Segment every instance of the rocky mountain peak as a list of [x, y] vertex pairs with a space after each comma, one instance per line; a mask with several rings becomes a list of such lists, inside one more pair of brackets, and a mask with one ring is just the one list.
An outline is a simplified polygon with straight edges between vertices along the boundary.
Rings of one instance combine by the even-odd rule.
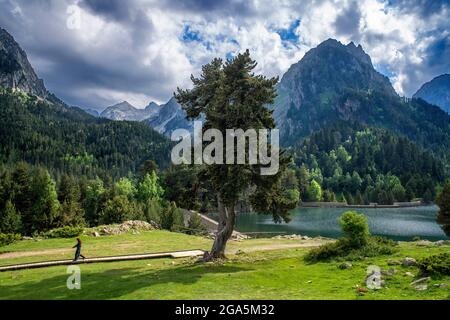
[[277, 124], [282, 130], [281, 134], [286, 139], [291, 139], [295, 140], [297, 136], [306, 136], [327, 122], [337, 119], [348, 120], [356, 119], [358, 113], [371, 112], [360, 100], [375, 92], [395, 100], [399, 98], [387, 77], [374, 70], [370, 57], [359, 44], [357, 47], [353, 41], [346, 45], [334, 39], [329, 39], [307, 52], [303, 58], [286, 72], [278, 86], [278, 94], [274, 106], [274, 114]]
[[414, 94], [413, 98], [420, 98], [431, 104], [433, 104], [439, 107], [448, 113], [450, 113], [450, 74], [445, 74], [438, 76], [426, 83]]
[[6, 30], [0, 28], [0, 86], [22, 91], [45, 99], [49, 96], [49, 94], [44, 85], [43, 80], [39, 79], [28, 60], [26, 53]]

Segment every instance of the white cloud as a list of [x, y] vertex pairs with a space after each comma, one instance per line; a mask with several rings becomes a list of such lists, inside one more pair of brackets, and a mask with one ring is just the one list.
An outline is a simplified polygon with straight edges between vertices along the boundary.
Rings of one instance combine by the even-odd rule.
[[[410, 95], [424, 82], [441, 73], [450, 72], [448, 63], [429, 68], [429, 47], [448, 33], [449, 13], [446, 8], [425, 15], [411, 7], [389, 5], [387, 1], [369, 0], [355, 1], [351, 0], [281, 1], [257, 0], [241, 2], [196, 2], [131, 0], [125, 6], [122, 1], [114, 0], [99, 3], [93, 0], [52, 0], [36, 2], [16, 0], [0, 0], [0, 6], [10, 9], [0, 12], [0, 20], [27, 51], [39, 74], [45, 78], [48, 88], [72, 103], [92, 107], [102, 107], [123, 100], [134, 101], [137, 106], [145, 106], [145, 98], [161, 102], [168, 100], [177, 86], [184, 87], [190, 86], [189, 75], [201, 72], [201, 66], [215, 57], [225, 58], [228, 54], [250, 49], [252, 55], [258, 62], [257, 72], [270, 76], [281, 76], [294, 63], [301, 59], [306, 51], [330, 37], [345, 43], [352, 41], [362, 45], [375, 64], [387, 66], [392, 73], [391, 80], [399, 93]], [[66, 28], [67, 6], [77, 3], [82, 10], [82, 21], [80, 30], [70, 30]], [[277, 31], [289, 28], [298, 18], [301, 24], [294, 31], [299, 41], [283, 41]], [[187, 25], [192, 32], [197, 32], [199, 39], [183, 41], [183, 32]], [[338, 28], [336, 24], [341, 16], [344, 23]]]

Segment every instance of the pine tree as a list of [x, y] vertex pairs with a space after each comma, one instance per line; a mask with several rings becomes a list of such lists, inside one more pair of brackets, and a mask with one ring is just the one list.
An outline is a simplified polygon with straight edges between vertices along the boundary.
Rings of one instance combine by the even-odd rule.
[[34, 200], [32, 210], [33, 213], [31, 221], [32, 221], [31, 232], [36, 231], [44, 231], [56, 226], [59, 218], [60, 210], [60, 204], [58, 200], [55, 184], [47, 170], [41, 168], [37, 168], [33, 178], [32, 188]]
[[[216, 59], [202, 68], [202, 73], [199, 78], [191, 77], [194, 86], [192, 90], [185, 90], [179, 89], [175, 97], [187, 113], [188, 119], [197, 119], [202, 113], [205, 117], [204, 130], [212, 128], [220, 131], [224, 138], [227, 129], [241, 129], [245, 131], [249, 129], [275, 129], [275, 123], [271, 112], [266, 106], [274, 101], [276, 94], [275, 85], [279, 82], [277, 78], [268, 79], [263, 76], [256, 76], [253, 72], [257, 63], [251, 59], [249, 50], [224, 63], [221, 59]], [[281, 175], [290, 159], [285, 158], [282, 153], [279, 173], [274, 176], [260, 176], [260, 165], [223, 165], [217, 164], [206, 166], [202, 173], [203, 179], [211, 181], [212, 185], [217, 197], [219, 216], [219, 222], [218, 231], [211, 251], [206, 260], [221, 258], [225, 256], [226, 245], [234, 229], [236, 217], [235, 207], [240, 195], [251, 187], [255, 188], [254, 192], [250, 197], [254, 209], [262, 213], [272, 213], [274, 221], [289, 220], [288, 211], [298, 204], [287, 202], [283, 195], [279, 182]], [[223, 154], [227, 154], [225, 145]], [[248, 159], [248, 150], [246, 150], [246, 159]]]
[[0, 233], [7, 233], [11, 234], [16, 233], [20, 233], [22, 229], [21, 217], [10, 200], [8, 200], [5, 205], [4, 209], [0, 213]]
[[17, 165], [12, 175], [12, 179], [14, 184], [14, 194], [13, 201], [15, 208], [20, 214], [22, 219], [23, 231], [26, 234], [30, 234], [32, 231], [33, 220], [32, 222], [33, 216], [32, 207], [33, 203], [32, 180], [29, 167], [27, 164], [22, 162]]

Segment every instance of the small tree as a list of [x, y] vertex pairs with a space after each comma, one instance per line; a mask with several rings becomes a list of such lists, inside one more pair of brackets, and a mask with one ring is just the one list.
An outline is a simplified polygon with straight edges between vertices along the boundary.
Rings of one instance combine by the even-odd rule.
[[108, 224], [121, 223], [127, 220], [131, 220], [137, 217], [142, 216], [139, 208], [134, 202], [130, 202], [128, 198], [123, 195], [119, 195], [107, 201], [105, 206], [102, 211], [102, 215], [101, 222], [104, 224]]
[[366, 216], [358, 213], [354, 211], [348, 211], [341, 216], [339, 220], [340, 224], [345, 235], [345, 238], [351, 246], [359, 248], [367, 244], [370, 236], [370, 234]]
[[124, 177], [117, 182], [116, 181], [115, 187], [119, 195], [123, 195], [127, 197], [131, 200], [135, 195], [137, 193], [137, 189], [135, 187], [133, 183], [134, 182], [129, 179], [130, 178]]
[[320, 185], [314, 180], [313, 179], [310, 185], [307, 190], [308, 199], [309, 201], [318, 202], [322, 200], [322, 189]]
[[32, 188], [34, 199], [32, 210], [33, 214], [31, 231], [45, 231], [55, 227], [59, 218], [60, 210], [60, 204], [58, 200], [55, 183], [51, 178], [49, 172], [45, 169], [37, 168], [33, 179]]
[[164, 190], [159, 183], [159, 179], [155, 171], [151, 173], [147, 173], [143, 179], [139, 184], [138, 189], [139, 198], [143, 201], [154, 200], [160, 200], [164, 194]]
[[206, 232], [207, 230], [205, 226], [203, 224], [200, 215], [197, 213], [193, 212], [190, 217], [188, 223], [188, 228], [187, 233], [190, 234], [201, 234]]
[[97, 179], [90, 181], [86, 189], [86, 193], [84, 203], [85, 212], [86, 216], [86, 220], [88, 221], [89, 225], [93, 226], [98, 225], [100, 217], [99, 217], [102, 206], [104, 202], [105, 198], [106, 189], [104, 187], [103, 181], [98, 178]]
[[8, 200], [5, 205], [4, 209], [0, 213], [0, 233], [15, 234], [21, 232], [22, 227], [20, 214], [16, 210], [14, 206], [10, 200]]
[[161, 228], [171, 231], [177, 231], [179, 228], [184, 226], [184, 223], [183, 216], [180, 210], [179, 210], [174, 202], [170, 202], [162, 211], [161, 218]]

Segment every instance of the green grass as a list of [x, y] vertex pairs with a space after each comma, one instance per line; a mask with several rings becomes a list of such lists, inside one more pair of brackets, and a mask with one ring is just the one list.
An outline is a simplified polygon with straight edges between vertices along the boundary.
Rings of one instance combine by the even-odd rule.
[[[395, 255], [377, 257], [354, 262], [352, 269], [340, 270], [337, 262], [310, 264], [305, 264], [303, 257], [308, 250], [304, 248], [263, 251], [252, 251], [257, 248], [271, 244], [293, 244], [293, 240], [256, 239], [230, 243], [230, 251], [234, 252], [239, 249], [247, 253], [239, 255], [230, 255], [230, 260], [223, 263], [196, 264], [192, 259], [171, 260], [165, 259], [81, 265], [81, 290], [67, 290], [66, 285], [67, 278], [66, 267], [57, 267], [0, 273], [0, 299], [447, 299], [450, 292], [448, 288], [438, 288], [432, 285], [438, 283], [450, 283], [450, 276], [432, 280], [427, 291], [418, 292], [409, 285], [414, 279], [405, 275], [406, 270], [417, 275], [418, 268], [397, 266], [398, 273], [391, 277], [385, 277], [386, 285], [382, 290], [370, 292], [360, 297], [355, 290], [356, 286], [363, 286], [367, 265], [376, 264], [385, 269], [391, 268], [386, 265], [387, 259], [400, 259], [407, 256], [418, 258], [450, 250], [450, 246], [438, 247], [418, 247], [411, 243], [402, 243]], [[212, 241], [203, 238], [161, 231], [153, 231], [135, 235], [124, 235], [98, 238], [84, 237], [84, 253], [89, 256], [152, 252], [187, 249], [209, 249]], [[70, 248], [75, 243], [69, 239], [50, 239], [37, 242], [31, 241], [23, 241], [0, 249], [0, 252], [19, 252]], [[47, 253], [41, 256], [0, 259], [1, 265], [50, 259], [70, 258], [73, 252]]]

